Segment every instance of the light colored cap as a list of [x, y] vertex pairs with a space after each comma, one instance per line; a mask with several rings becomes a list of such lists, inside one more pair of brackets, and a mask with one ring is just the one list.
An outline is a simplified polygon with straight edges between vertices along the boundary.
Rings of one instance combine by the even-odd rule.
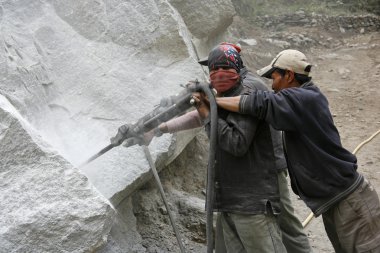
[[271, 64], [257, 71], [257, 74], [263, 77], [270, 78], [273, 71], [277, 68], [285, 70], [290, 70], [296, 73], [305, 75], [309, 76], [311, 65], [307, 60], [306, 56], [301, 52], [297, 50], [288, 49], [282, 51], [272, 60]]

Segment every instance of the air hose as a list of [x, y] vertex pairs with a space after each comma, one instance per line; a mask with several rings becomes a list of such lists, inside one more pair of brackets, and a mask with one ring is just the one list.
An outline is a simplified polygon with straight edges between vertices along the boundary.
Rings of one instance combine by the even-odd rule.
[[[354, 149], [353, 153], [354, 155], [366, 144], [371, 141], [380, 133], [380, 129], [376, 132], [370, 137], [366, 140], [361, 143]], [[306, 227], [313, 218], [314, 217], [314, 213], [313, 215], [312, 211], [302, 224], [304, 228]]]
[[210, 122], [211, 126], [210, 131], [210, 137], [209, 135], [210, 142], [209, 155], [207, 173], [206, 203], [206, 227], [207, 249], [207, 253], [213, 253], [214, 242], [213, 237], [213, 217], [214, 195], [215, 195], [214, 191], [215, 169], [215, 153], [217, 144], [218, 118], [217, 106], [215, 97], [213, 93], [208, 85], [201, 85], [201, 89], [207, 96], [209, 100], [210, 104]]

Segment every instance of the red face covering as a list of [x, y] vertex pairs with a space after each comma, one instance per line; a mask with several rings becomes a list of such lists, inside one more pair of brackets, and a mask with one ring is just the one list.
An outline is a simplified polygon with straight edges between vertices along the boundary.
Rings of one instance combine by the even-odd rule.
[[230, 72], [232, 71], [222, 70], [218, 70], [210, 74], [210, 78], [212, 86], [216, 89], [218, 93], [222, 93], [225, 92], [235, 86], [240, 77], [238, 73]]

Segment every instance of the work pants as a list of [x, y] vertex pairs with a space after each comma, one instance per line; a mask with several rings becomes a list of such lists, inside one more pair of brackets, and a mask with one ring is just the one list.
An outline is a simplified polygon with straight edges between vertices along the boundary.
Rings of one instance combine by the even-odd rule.
[[254, 215], [240, 214], [221, 212], [221, 221], [226, 248], [228, 253], [252, 253], [256, 252], [265, 253], [286, 253], [286, 249], [282, 242], [280, 231], [276, 217], [272, 213], [264, 214], [256, 214]]
[[215, 238], [215, 253], [227, 253], [227, 250], [225, 244], [224, 238], [222, 225], [221, 220], [221, 215], [219, 212], [217, 215], [216, 225]]
[[[278, 173], [278, 180], [280, 196], [281, 206], [281, 213], [277, 217], [282, 237], [282, 241], [288, 253], [311, 253], [312, 251], [308, 238], [303, 229], [302, 223], [300, 221], [296, 216], [291, 202], [290, 195], [287, 178], [287, 170], [283, 170]], [[226, 253], [225, 243], [224, 241], [220, 215], [219, 213], [217, 219], [216, 232], [215, 253]]]
[[278, 181], [281, 205], [281, 213], [277, 216], [278, 218], [279, 225], [282, 235], [282, 241], [286, 248], [288, 253], [311, 253], [312, 251], [308, 238], [304, 231], [302, 224], [295, 214], [294, 209], [291, 202], [290, 195], [287, 178], [287, 169], [277, 173], [278, 177]]
[[334, 248], [336, 253], [380, 253], [380, 209], [379, 198], [373, 186], [369, 183], [367, 179], [364, 179], [363, 183], [352, 193], [338, 203], [327, 211], [322, 214], [325, 229], [330, 240]]

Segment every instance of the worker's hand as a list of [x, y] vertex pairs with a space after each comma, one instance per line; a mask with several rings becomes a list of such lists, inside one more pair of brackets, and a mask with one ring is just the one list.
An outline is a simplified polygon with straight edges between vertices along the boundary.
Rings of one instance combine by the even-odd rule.
[[[155, 129], [157, 128], [153, 129], [143, 134], [141, 142], [144, 145], [148, 146], [151, 142], [152, 140], [155, 136]], [[139, 145], [141, 145], [140, 143]]]
[[154, 137], [158, 137], [162, 136], [163, 132], [167, 128], [165, 123], [162, 123], [160, 126], [153, 129], [141, 135], [132, 137], [127, 139], [122, 146], [127, 147], [135, 145], [144, 145], [148, 146], [151, 142]]
[[145, 133], [144, 134], [142, 139], [142, 143], [144, 143], [144, 145], [149, 145], [153, 138], [155, 137], [159, 137], [163, 135], [163, 133], [167, 132], [167, 127], [165, 123], [161, 123], [159, 126]]
[[157, 135], [155, 134], [158, 128], [156, 128], [147, 132], [140, 136], [135, 138], [136, 140], [135, 139], [136, 144], [141, 145], [139, 146], [144, 145], [148, 146], [151, 143], [152, 139]]
[[120, 126], [116, 135], [110, 139], [112, 145], [117, 146], [121, 144], [127, 137], [127, 136], [130, 126], [127, 124]]
[[129, 147], [135, 145], [140, 145], [138, 146], [145, 145], [149, 145], [149, 143], [146, 144], [143, 137], [137, 136], [139, 137], [131, 137], [127, 139], [123, 142], [123, 146], [125, 147]]
[[194, 99], [194, 104], [199, 114], [202, 119], [206, 119], [208, 117], [210, 110], [209, 100], [208, 99], [206, 95], [202, 92], [197, 92], [192, 94], [192, 98]]

